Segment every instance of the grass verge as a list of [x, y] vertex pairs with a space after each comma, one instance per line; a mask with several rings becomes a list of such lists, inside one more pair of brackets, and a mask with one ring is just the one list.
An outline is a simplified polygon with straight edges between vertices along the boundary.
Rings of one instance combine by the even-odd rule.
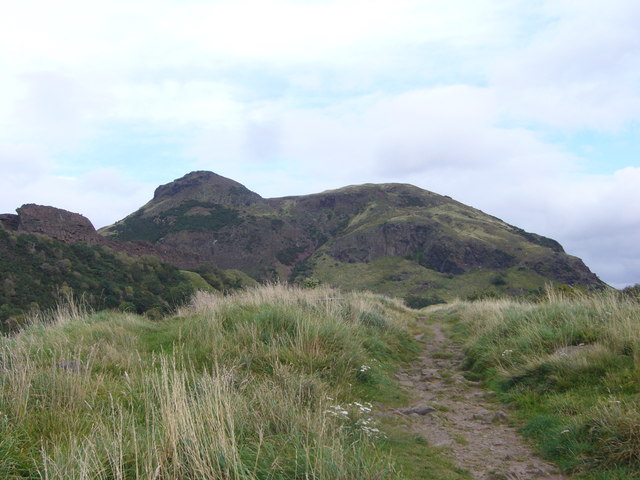
[[[399, 364], [413, 357], [418, 348], [410, 332], [413, 317], [400, 302], [368, 294], [345, 294], [326, 288], [303, 290], [273, 284], [228, 296], [200, 293], [173, 317], [157, 321], [130, 314], [103, 312], [90, 315], [78, 310], [58, 310], [53, 321], [34, 323], [15, 336], [0, 338], [0, 478], [183, 479], [347, 479], [462, 478], [425, 445], [400, 434], [392, 424], [381, 425], [373, 416], [375, 410], [407, 401], [390, 377]], [[417, 463], [428, 461], [435, 476], [414, 476]], [[426, 457], [416, 459], [414, 451], [422, 451]]]
[[565, 471], [585, 479], [640, 479], [640, 303], [612, 292], [593, 295], [565, 295], [549, 292], [546, 300], [536, 303], [495, 300], [456, 304], [438, 313], [448, 315], [454, 336], [466, 342], [467, 366], [469, 373], [483, 379], [488, 386], [498, 392], [499, 399], [512, 405], [523, 424], [522, 432], [535, 440], [541, 453], [558, 464]]

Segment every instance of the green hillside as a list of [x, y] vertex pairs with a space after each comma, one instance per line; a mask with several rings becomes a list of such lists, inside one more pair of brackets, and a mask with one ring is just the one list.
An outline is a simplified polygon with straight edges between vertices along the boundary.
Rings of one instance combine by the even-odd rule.
[[406, 298], [417, 305], [458, 298], [511, 295], [520, 296], [540, 291], [547, 282], [596, 289], [606, 287], [578, 258], [567, 255], [556, 241], [525, 231], [450, 198], [409, 185], [400, 184], [360, 185], [304, 196], [264, 199], [238, 183], [210, 172], [192, 172], [184, 177], [158, 188], [152, 200], [131, 215], [100, 232], [110, 239], [147, 241], [162, 249], [168, 261], [182, 268], [194, 268], [202, 264], [238, 269], [259, 280], [317, 281], [346, 289], [365, 289]]
[[40, 234], [26, 234], [8, 231], [0, 226], [0, 331], [15, 330], [29, 317], [29, 313], [54, 308], [61, 298], [75, 295], [93, 309], [117, 309], [160, 316], [186, 300], [199, 288], [230, 290], [254, 282], [242, 273], [223, 272], [214, 268], [203, 269], [198, 273], [182, 273], [175, 267], [150, 256], [135, 257], [122, 252], [117, 252], [103, 246], [80, 243], [66, 244]]

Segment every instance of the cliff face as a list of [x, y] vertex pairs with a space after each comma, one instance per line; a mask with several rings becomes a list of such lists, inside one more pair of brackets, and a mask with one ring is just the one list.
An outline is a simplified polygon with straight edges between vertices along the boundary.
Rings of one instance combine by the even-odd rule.
[[539, 288], [549, 281], [598, 288], [604, 284], [578, 259], [567, 255], [556, 241], [527, 232], [454, 200], [410, 185], [390, 184], [352, 186], [312, 195], [265, 199], [234, 181], [209, 172], [194, 172], [171, 183], [158, 187], [152, 200], [131, 215], [100, 232], [107, 238], [121, 242], [142, 241], [152, 243], [167, 261], [184, 268], [207, 264], [222, 268], [238, 268], [258, 279], [298, 279], [310, 276], [347, 288], [365, 288], [399, 294], [439, 291], [449, 297], [455, 296], [459, 284], [471, 285], [481, 291], [495, 287], [520, 292]]
[[44, 234], [66, 243], [87, 243], [92, 244], [103, 243], [103, 238], [98, 234], [90, 221], [83, 215], [52, 207], [33, 204], [27, 204], [17, 209], [18, 214], [13, 222], [9, 222], [9, 226], [14, 226], [18, 232]]
[[0, 214], [0, 222], [5, 230], [21, 233], [34, 234], [42, 234], [67, 244], [85, 243], [91, 245], [102, 245], [118, 251], [123, 251], [134, 256], [151, 255], [164, 259], [174, 259], [176, 255], [172, 253], [168, 255], [165, 250], [149, 242], [141, 241], [122, 242], [116, 239], [104, 237], [98, 233], [91, 222], [83, 215], [54, 207], [31, 204], [26, 204], [16, 210], [17, 214]]

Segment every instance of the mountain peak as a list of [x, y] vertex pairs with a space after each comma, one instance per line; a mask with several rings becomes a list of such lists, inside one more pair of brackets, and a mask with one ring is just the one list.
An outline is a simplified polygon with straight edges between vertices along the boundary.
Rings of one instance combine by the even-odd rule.
[[193, 171], [184, 176], [169, 183], [158, 187], [155, 191], [153, 201], [171, 200], [178, 203], [188, 200], [235, 206], [246, 206], [261, 201], [262, 197], [256, 193], [251, 191], [238, 182], [209, 171]]

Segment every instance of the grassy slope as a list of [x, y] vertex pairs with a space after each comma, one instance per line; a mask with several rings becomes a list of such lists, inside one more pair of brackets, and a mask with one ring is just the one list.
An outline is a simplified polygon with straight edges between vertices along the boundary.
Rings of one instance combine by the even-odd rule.
[[[596, 287], [597, 280], [580, 274], [573, 260], [558, 252], [562, 248], [555, 241], [525, 232], [498, 219], [448, 198], [409, 185], [391, 184], [350, 186], [317, 194], [244, 203], [239, 206], [219, 205], [215, 195], [227, 188], [220, 178], [197, 174], [176, 180], [175, 196], [155, 198], [132, 215], [100, 232], [125, 240], [140, 239], [155, 242], [164, 237], [164, 243], [179, 249], [193, 249], [189, 238], [205, 232], [217, 232], [215, 237], [221, 250], [229, 253], [223, 258], [209, 259], [214, 265], [232, 258], [236, 265], [260, 280], [279, 278], [298, 283], [310, 277], [343, 289], [368, 289], [397, 296], [422, 295], [427, 300], [437, 297], [448, 300], [486, 295], [524, 295], [555, 279], [559, 283], [589, 283]], [[377, 252], [382, 250], [387, 240], [381, 229], [390, 226], [406, 232], [406, 238], [392, 241], [413, 245], [409, 250], [400, 248], [402, 256], [384, 258], [368, 263], [352, 263], [361, 260], [358, 255], [346, 261], [343, 256], [363, 242]], [[405, 270], [408, 281], [389, 280], [396, 268], [389, 263], [397, 264]], [[453, 277], [437, 272], [469, 270], [471, 264], [476, 266], [471, 272]], [[455, 265], [443, 266], [446, 258], [455, 258]], [[505, 284], [495, 285], [496, 278], [507, 276]], [[430, 240], [426, 244], [415, 239], [413, 235]], [[327, 254], [334, 247], [333, 256], [348, 263], [338, 261]], [[506, 271], [500, 265], [516, 265]], [[423, 233], [415, 233], [416, 227], [424, 229]], [[282, 250], [271, 247], [282, 244]]]
[[553, 294], [544, 302], [536, 304], [496, 301], [461, 303], [442, 311], [448, 315], [459, 338], [467, 342], [469, 376], [483, 378], [499, 395], [501, 400], [514, 406], [523, 424], [522, 432], [536, 440], [542, 454], [558, 463], [566, 472], [578, 473], [577, 478], [594, 479], [631, 479], [640, 477], [640, 307], [637, 300], [625, 298], [610, 293], [596, 296], [580, 296], [569, 298]]
[[255, 281], [242, 272], [204, 267], [197, 273], [182, 271], [151, 256], [135, 257], [103, 246], [78, 243], [69, 245], [41, 234], [22, 234], [5, 230], [0, 225], [0, 332], [17, 329], [32, 311], [52, 309], [61, 296], [73, 295], [80, 297], [94, 309], [119, 308], [125, 311], [147, 312], [158, 317], [186, 301], [197, 289], [227, 291], [253, 285]]
[[87, 316], [76, 310], [60, 311], [53, 325], [34, 324], [17, 335], [0, 339], [0, 478], [19, 478], [306, 479], [466, 478], [419, 440], [391, 424], [379, 426], [368, 409], [400, 404], [406, 399], [389, 376], [399, 364], [415, 355], [417, 347], [409, 330], [416, 327], [410, 314], [399, 302], [366, 294], [344, 294], [328, 289], [302, 290], [268, 286], [225, 297], [201, 293], [176, 316], [155, 323], [136, 315], [103, 312]]
[[152, 309], [166, 311], [189, 298], [194, 291], [189, 283], [176, 268], [149, 256], [135, 257], [100, 246], [81, 243], [68, 245], [44, 235], [9, 232], [0, 227], [0, 331], [20, 324], [22, 314], [30, 310], [52, 308], [61, 294], [66, 295], [73, 293], [84, 298], [96, 308], [116, 308], [123, 303], [141, 313]]
[[412, 261], [399, 257], [385, 257], [369, 263], [341, 263], [325, 254], [316, 259], [314, 275], [323, 283], [337, 285], [346, 290], [366, 290], [380, 292], [403, 297], [413, 294], [423, 296], [427, 299], [440, 299], [450, 301], [459, 298], [467, 298], [480, 295], [487, 296], [524, 295], [542, 290], [550, 280], [530, 270], [523, 270], [513, 267], [502, 271], [482, 269], [478, 269], [465, 274], [455, 275], [442, 274], [421, 266]]

